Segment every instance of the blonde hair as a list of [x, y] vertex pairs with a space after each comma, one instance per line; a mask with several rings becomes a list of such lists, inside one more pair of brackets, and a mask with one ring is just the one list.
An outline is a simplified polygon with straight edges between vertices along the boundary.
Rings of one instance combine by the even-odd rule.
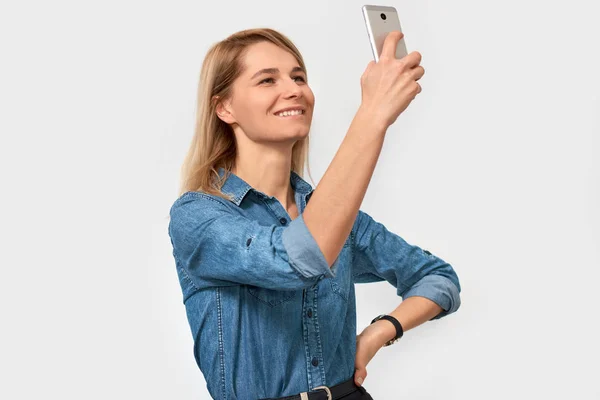
[[[188, 191], [200, 191], [228, 199], [232, 198], [221, 191], [221, 187], [234, 166], [237, 146], [232, 128], [217, 116], [216, 109], [219, 100], [231, 97], [233, 81], [243, 72], [243, 59], [246, 50], [250, 45], [264, 41], [270, 42], [291, 53], [302, 68], [306, 69], [303, 58], [296, 46], [284, 35], [268, 27], [240, 31], [213, 45], [206, 54], [201, 70], [197, 98], [197, 110], [195, 132], [181, 169], [180, 195]], [[304, 177], [304, 165], [308, 165], [309, 135], [307, 137], [296, 142], [292, 149], [291, 169], [300, 176]], [[220, 166], [226, 171], [221, 180], [218, 172]]]

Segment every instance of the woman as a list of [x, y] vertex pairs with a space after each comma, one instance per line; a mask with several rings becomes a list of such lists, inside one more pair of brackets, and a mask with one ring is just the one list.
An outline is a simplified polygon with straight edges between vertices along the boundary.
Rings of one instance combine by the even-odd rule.
[[[314, 101], [302, 55], [288, 38], [270, 28], [241, 31], [212, 46], [203, 62], [198, 99], [199, 106], [196, 132], [182, 170], [182, 191], [170, 210], [169, 233], [187, 315], [194, 340], [194, 355], [213, 399], [372, 399], [362, 384], [367, 375], [366, 366], [376, 352], [419, 324], [453, 313], [460, 305], [458, 276], [448, 263], [393, 233], [359, 209], [383, 144], [386, 130], [421, 90], [417, 81], [425, 74], [417, 51], [398, 61], [394, 56], [396, 45], [403, 35], [398, 31], [387, 36], [380, 62], [370, 62], [361, 78], [362, 102], [333, 161], [315, 190], [302, 177], [307, 156]], [[403, 300], [399, 307], [385, 318], [377, 318], [357, 336], [354, 283], [386, 281], [394, 285]]]

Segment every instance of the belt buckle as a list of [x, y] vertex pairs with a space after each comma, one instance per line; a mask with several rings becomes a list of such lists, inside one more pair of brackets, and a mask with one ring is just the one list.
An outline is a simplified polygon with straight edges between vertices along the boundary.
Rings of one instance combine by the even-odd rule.
[[326, 386], [319, 386], [312, 389], [313, 391], [321, 389], [321, 390], [325, 390], [327, 394], [327, 400], [332, 400], [332, 395], [330, 389]]

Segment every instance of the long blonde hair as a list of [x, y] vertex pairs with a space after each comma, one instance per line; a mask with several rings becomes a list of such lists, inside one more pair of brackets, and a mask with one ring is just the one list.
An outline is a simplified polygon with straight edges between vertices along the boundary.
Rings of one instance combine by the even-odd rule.
[[[294, 55], [300, 66], [306, 70], [303, 58], [296, 46], [284, 35], [268, 27], [240, 31], [213, 45], [209, 50], [203, 62], [198, 89], [197, 102], [197, 110], [195, 132], [181, 169], [180, 195], [188, 191], [200, 191], [228, 199], [232, 199], [221, 191], [222, 185], [234, 166], [236, 154], [236, 142], [232, 127], [217, 117], [216, 110], [218, 100], [227, 99], [232, 93], [232, 84], [243, 71], [243, 57], [248, 46], [263, 41], [270, 42]], [[292, 148], [291, 169], [300, 176], [304, 177], [304, 166], [308, 164], [309, 135], [305, 138], [297, 141]], [[217, 172], [221, 166], [226, 172], [221, 179]]]

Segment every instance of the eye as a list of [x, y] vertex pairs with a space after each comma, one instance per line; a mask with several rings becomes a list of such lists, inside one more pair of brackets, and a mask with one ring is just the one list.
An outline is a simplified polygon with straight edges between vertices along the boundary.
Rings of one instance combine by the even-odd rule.
[[267, 78], [262, 80], [258, 83], [261, 84], [267, 81], [273, 81], [273, 78]]
[[[273, 82], [274, 80], [271, 76], [270, 78], [266, 78], [260, 81], [259, 84], [261, 84], [269, 82]], [[297, 77], [293, 77], [293, 79], [299, 79], [303, 82], [306, 83], [306, 80], [301, 76], [295, 76]]]

